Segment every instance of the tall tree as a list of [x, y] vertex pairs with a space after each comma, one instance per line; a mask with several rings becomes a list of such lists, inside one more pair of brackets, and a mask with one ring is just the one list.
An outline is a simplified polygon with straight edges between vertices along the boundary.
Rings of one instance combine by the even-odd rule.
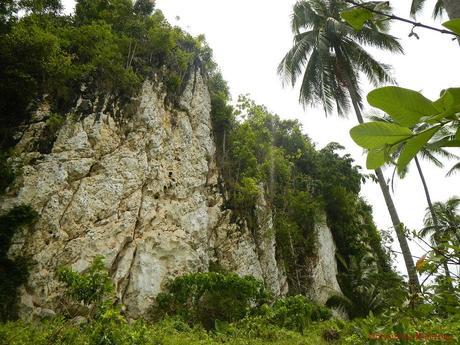
[[[460, 246], [460, 215], [459, 213], [460, 199], [456, 197], [452, 197], [445, 202], [437, 202], [433, 204], [428, 208], [424, 219], [425, 227], [420, 232], [420, 236], [430, 236], [430, 239], [433, 246], [440, 248], [449, 243], [456, 246]], [[441, 261], [446, 273], [450, 287], [452, 288], [451, 277], [449, 270], [449, 256], [447, 255]], [[440, 252], [448, 253], [448, 250], [441, 250]]]
[[[384, 32], [387, 28], [385, 22], [378, 27], [373, 23], [366, 24], [360, 31], [356, 31], [341, 20], [340, 12], [346, 9], [348, 5], [340, 0], [309, 0], [298, 2], [294, 5], [292, 19], [292, 30], [294, 34], [294, 43], [279, 65], [278, 72], [284, 77], [286, 82], [294, 86], [299, 78], [303, 74], [301, 85], [299, 100], [303, 105], [322, 103], [326, 114], [331, 112], [335, 107], [340, 115], [344, 115], [350, 108], [350, 100], [359, 123], [363, 123], [361, 90], [359, 84], [361, 72], [372, 84], [377, 85], [383, 82], [392, 82], [388, 65], [377, 62], [361, 45], [379, 48], [392, 52], [402, 52], [403, 50], [396, 38]], [[376, 173], [403, 255], [409, 278], [409, 283], [413, 292], [418, 292], [420, 287], [412, 256], [404, 232], [403, 226], [400, 220], [382, 171], [377, 168]]]
[[[420, 234], [423, 236], [431, 235], [431, 239], [434, 244], [438, 242], [443, 238], [450, 238], [459, 245], [460, 243], [460, 214], [459, 210], [460, 206], [460, 199], [457, 197], [453, 197], [444, 202], [435, 202], [433, 205], [433, 212], [428, 209], [424, 219], [425, 225]], [[437, 225], [435, 225], [435, 221], [432, 214], [436, 214], [436, 221]]]

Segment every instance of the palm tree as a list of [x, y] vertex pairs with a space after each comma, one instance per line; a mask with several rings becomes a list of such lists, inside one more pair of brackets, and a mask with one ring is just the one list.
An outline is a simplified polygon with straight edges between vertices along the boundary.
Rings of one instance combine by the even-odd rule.
[[[460, 246], [460, 214], [459, 210], [460, 206], [460, 199], [457, 197], [453, 197], [444, 202], [437, 202], [433, 204], [433, 213], [431, 210], [427, 210], [424, 221], [425, 227], [421, 230], [420, 235], [423, 236], [431, 235], [431, 242], [436, 245], [441, 239], [452, 238]], [[436, 224], [432, 214], [436, 214]]]
[[368, 253], [359, 258], [350, 255], [349, 264], [346, 264], [342, 257], [341, 261], [344, 266], [345, 271], [337, 276], [341, 288], [342, 294], [334, 294], [327, 300], [326, 305], [331, 308], [343, 309], [350, 318], [361, 317], [367, 317], [371, 311], [374, 313], [378, 313], [385, 308], [385, 299], [381, 290], [374, 285], [371, 276], [375, 269], [375, 260], [372, 254]]
[[[436, 247], [442, 246], [449, 242], [457, 246], [460, 246], [460, 214], [458, 210], [460, 203], [460, 199], [456, 197], [452, 197], [444, 203], [440, 202], [436, 202], [429, 208], [427, 210], [424, 220], [425, 227], [420, 231], [419, 235], [423, 237], [429, 235], [432, 245]], [[448, 258], [448, 257], [442, 262], [447, 278], [451, 278], [450, 276]]]
[[[335, 107], [340, 115], [346, 114], [350, 107], [350, 99], [359, 123], [363, 123], [361, 90], [359, 84], [361, 72], [365, 75], [369, 81], [375, 85], [385, 82], [393, 82], [389, 72], [389, 66], [376, 61], [361, 45], [375, 47], [392, 52], [402, 52], [403, 50], [396, 38], [382, 31], [386, 30], [385, 22], [378, 27], [372, 23], [366, 24], [360, 31], [356, 31], [340, 20], [340, 12], [346, 9], [348, 5], [342, 1], [336, 0], [307, 0], [298, 2], [294, 5], [292, 19], [292, 28], [294, 35], [294, 43], [279, 65], [278, 71], [284, 78], [284, 82], [294, 86], [303, 72], [299, 100], [304, 106], [320, 103], [323, 105], [326, 114], [332, 111]], [[413, 292], [420, 292], [420, 286], [414, 264], [401, 221], [395, 208], [388, 186], [381, 170], [377, 168], [376, 173], [403, 255], [409, 278], [409, 284]]]

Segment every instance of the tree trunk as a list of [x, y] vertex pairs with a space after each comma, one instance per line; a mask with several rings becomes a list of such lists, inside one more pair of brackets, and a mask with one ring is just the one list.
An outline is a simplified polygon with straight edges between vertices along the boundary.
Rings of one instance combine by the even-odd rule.
[[[424, 190], [427, 202], [431, 215], [435, 229], [436, 232], [439, 232], [439, 225], [436, 213], [435, 213], [431, 199], [427, 184], [423, 173], [417, 156], [414, 157], [414, 158], [416, 165]], [[444, 271], [445, 269], [445, 274], [447, 278], [451, 278], [450, 272], [449, 270], [448, 263], [444, 261], [443, 265]]]
[[[382, 170], [378, 167], [375, 171], [382, 192], [397, 236], [398, 241], [400, 245], [408, 275], [409, 281], [409, 286], [412, 293], [416, 293], [420, 292], [420, 285], [410, 249], [404, 232], [403, 226], [400, 220], [390, 193], [389, 188], [385, 180]], [[364, 122], [359, 104], [358, 104], [356, 95], [349, 88], [349, 91], [352, 102], [358, 121], [361, 125]]]
[[445, 8], [448, 15], [451, 20], [454, 19], [460, 18], [460, 1], [458, 0], [443, 0], [443, 3]]

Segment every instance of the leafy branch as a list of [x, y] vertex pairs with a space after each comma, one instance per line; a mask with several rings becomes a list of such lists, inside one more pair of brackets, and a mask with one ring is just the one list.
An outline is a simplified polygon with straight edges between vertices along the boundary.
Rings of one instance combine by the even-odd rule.
[[[348, 18], [341, 16], [351, 25], [355, 27], [354, 23], [351, 23], [360, 17], [361, 22], [364, 18], [368, 18], [362, 22], [362, 26], [366, 20], [371, 18], [374, 16], [371, 14], [376, 14], [384, 17], [390, 20], [394, 20], [399, 21], [413, 25], [413, 28], [418, 27], [438, 32], [444, 34], [452, 35], [460, 38], [460, 31], [454, 29], [454, 31], [442, 29], [432, 26], [418, 22], [389, 13], [376, 9], [377, 6], [371, 7], [369, 3], [359, 3], [353, 0], [342, 0], [345, 2], [353, 5], [365, 11], [360, 14], [356, 13], [350, 17], [352, 22], [347, 20]], [[453, 20], [443, 23], [444, 26], [449, 27], [452, 23], [459, 20]], [[378, 2], [378, 4], [388, 4], [388, 2]]]

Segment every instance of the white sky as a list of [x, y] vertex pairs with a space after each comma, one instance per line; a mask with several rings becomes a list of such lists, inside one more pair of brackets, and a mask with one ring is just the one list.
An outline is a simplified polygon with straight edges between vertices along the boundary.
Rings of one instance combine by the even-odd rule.
[[[298, 91], [289, 88], [283, 89], [275, 68], [283, 56], [291, 46], [290, 15], [295, 0], [156, 0], [156, 8], [161, 9], [171, 23], [180, 26], [194, 35], [204, 34], [222, 71], [224, 79], [228, 81], [233, 98], [248, 93], [258, 103], [263, 104], [282, 118], [294, 118], [300, 120], [305, 131], [320, 148], [329, 142], [336, 141], [346, 147], [346, 152], [350, 153], [359, 165], [365, 167], [365, 157], [360, 149], [350, 138], [348, 132], [357, 122], [352, 112], [347, 120], [331, 115], [326, 119], [322, 110], [309, 108], [305, 110], [298, 104]], [[375, 57], [383, 62], [390, 63], [394, 68], [394, 74], [400, 86], [422, 91], [429, 98], [436, 98], [442, 88], [460, 86], [460, 47], [446, 35], [419, 28], [415, 30], [421, 39], [407, 38], [411, 28], [408, 24], [393, 22], [392, 33], [400, 39], [406, 54], [397, 56], [373, 51]], [[395, 181], [394, 199], [402, 221], [411, 229], [421, 228], [426, 205], [422, 186], [413, 166], [411, 172], [405, 179]], [[447, 169], [441, 170], [423, 161], [422, 163], [433, 201], [443, 201], [455, 194], [459, 195], [460, 174], [448, 178], [444, 177]], [[379, 186], [368, 182], [363, 186], [362, 195], [373, 206], [375, 221], [380, 228], [391, 229], [391, 222]], [[408, 17], [410, 0], [392, 0], [391, 4], [398, 15]], [[428, 0], [426, 12], [418, 19], [424, 23], [440, 26], [439, 22], [434, 23], [430, 16], [434, 1]], [[74, 0], [63, 0], [68, 12], [74, 7]], [[413, 255], [420, 255], [424, 253], [412, 242]], [[398, 260], [398, 268], [405, 273], [402, 260]], [[455, 162], [447, 162], [445, 166], [451, 166]], [[371, 89], [364, 87], [366, 93]], [[390, 176], [391, 172], [387, 171], [386, 176]]]

